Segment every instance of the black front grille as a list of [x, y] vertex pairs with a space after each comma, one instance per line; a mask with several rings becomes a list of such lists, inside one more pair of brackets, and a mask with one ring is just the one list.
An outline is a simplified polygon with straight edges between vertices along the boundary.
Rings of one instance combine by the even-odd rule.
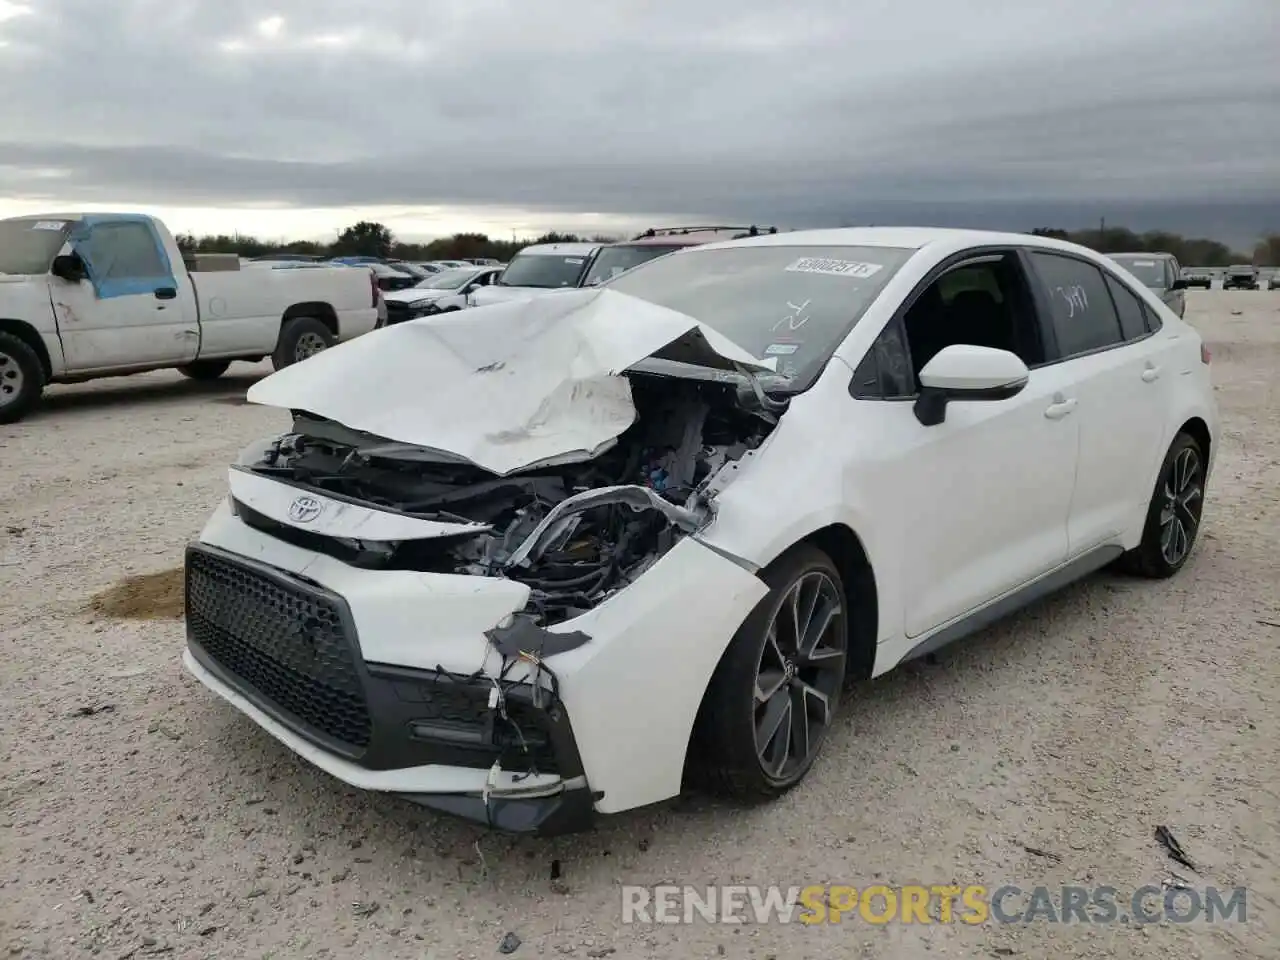
[[283, 576], [275, 576], [199, 549], [188, 551], [186, 578], [186, 612], [190, 638], [255, 700], [264, 701], [280, 719], [353, 748], [364, 749], [370, 742], [372, 724], [357, 663], [354, 639], [348, 635], [342, 602], [323, 591]]

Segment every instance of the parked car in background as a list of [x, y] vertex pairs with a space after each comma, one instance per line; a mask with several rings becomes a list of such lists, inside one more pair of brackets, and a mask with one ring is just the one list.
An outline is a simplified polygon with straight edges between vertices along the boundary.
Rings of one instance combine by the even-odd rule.
[[338, 779], [505, 830], [561, 832], [588, 827], [592, 818], [666, 800], [692, 782], [740, 801], [776, 798], [806, 778], [840, 718], [846, 680], [871, 678], [983, 628], [1006, 614], [1113, 562], [1148, 579], [1175, 577], [1192, 554], [1220, 435], [1207, 351], [1198, 332], [1111, 260], [1077, 245], [1034, 236], [922, 228], [806, 231], [696, 247], [650, 261], [599, 287], [512, 302], [415, 325], [399, 326], [254, 384], [247, 398], [292, 416], [288, 430], [248, 445], [229, 474], [229, 492], [186, 553], [186, 669], [291, 750]]
[[417, 280], [425, 279], [434, 274], [433, 271], [426, 270], [411, 262], [400, 260], [388, 260], [386, 265], [400, 272], [408, 274]]
[[371, 264], [385, 264], [387, 261], [383, 258], [370, 256], [356, 255], [351, 256], [330, 257], [329, 262], [343, 265], [354, 266], [361, 266]]
[[1245, 264], [1231, 266], [1227, 269], [1223, 283], [1223, 290], [1239, 289], [1254, 290], [1259, 289], [1259, 275], [1256, 266]]
[[592, 259], [602, 245], [597, 243], [580, 242], [540, 244], [526, 247], [514, 256], [495, 283], [468, 295], [468, 306], [480, 306], [543, 295], [555, 291], [575, 288], [580, 286]]
[[316, 263], [321, 262], [326, 258], [318, 255], [301, 254], [284, 252], [259, 256], [250, 259], [255, 262], [285, 261], [310, 262]]
[[413, 265], [431, 275], [437, 274], [451, 268], [446, 267], [436, 262], [432, 261], [425, 262], [421, 261], [414, 261]]
[[412, 287], [385, 294], [387, 309], [387, 324], [392, 324], [465, 308], [467, 295], [492, 283], [502, 271], [501, 267], [471, 267], [444, 271], [421, 281]]
[[470, 261], [454, 259], [441, 260], [433, 261], [437, 265], [446, 269], [463, 269], [474, 265]]
[[494, 258], [470, 258], [467, 262], [480, 266], [497, 266], [502, 265], [500, 261]]
[[1271, 273], [1267, 283], [1267, 290], [1273, 290], [1280, 289], [1280, 271]]
[[1183, 278], [1180, 265], [1171, 253], [1115, 253], [1107, 255], [1127, 270], [1157, 295], [1180, 317], [1185, 316], [1185, 290], [1188, 282]]
[[634, 267], [668, 253], [707, 243], [732, 239], [763, 233], [777, 233], [776, 228], [717, 226], [692, 226], [694, 227], [651, 228], [637, 238], [604, 246], [594, 256], [581, 282], [581, 286], [596, 286]]
[[278, 370], [375, 328], [379, 292], [366, 271], [283, 263], [243, 269], [235, 255], [193, 254], [186, 258], [161, 220], [140, 214], [91, 214], [85, 213], [0, 219], [0, 423], [20, 420], [39, 400], [45, 385], [173, 367], [192, 379], [216, 379], [236, 360], [260, 361], [269, 355]]
[[371, 271], [379, 289], [386, 292], [404, 289], [411, 287], [421, 279], [382, 262], [373, 261], [364, 263], [350, 264], [350, 266], [364, 268]]
[[1183, 268], [1183, 277], [1186, 281], [1187, 287], [1193, 288], [1212, 289], [1213, 275], [1209, 270], [1201, 268]]

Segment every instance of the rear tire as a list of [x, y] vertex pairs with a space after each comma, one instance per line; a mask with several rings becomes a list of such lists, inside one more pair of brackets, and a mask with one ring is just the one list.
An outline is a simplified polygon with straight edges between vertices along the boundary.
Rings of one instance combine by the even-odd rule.
[[1138, 546], [1121, 557], [1119, 566], [1127, 572], [1150, 579], [1165, 579], [1173, 576], [1184, 566], [1194, 547], [1200, 526], [1205, 493], [1206, 465], [1204, 455], [1195, 439], [1186, 433], [1180, 433], [1171, 445], [1162, 464], [1147, 514], [1142, 539]]
[[329, 328], [320, 321], [311, 317], [297, 317], [285, 322], [282, 328], [277, 348], [271, 356], [274, 369], [279, 370], [319, 353], [333, 345], [335, 339]]
[[210, 381], [215, 380], [222, 376], [229, 368], [231, 361], [227, 360], [199, 360], [178, 368], [179, 372], [184, 376], [194, 380], [203, 381]]
[[44, 368], [37, 353], [22, 339], [12, 334], [0, 332], [0, 425], [17, 422], [33, 409], [41, 397], [45, 380]]
[[804, 543], [785, 554], [760, 576], [771, 588], [735, 634], [714, 673], [696, 719], [688, 773], [690, 779], [711, 792], [738, 801], [761, 801], [779, 796], [798, 784], [812, 767], [837, 715], [848, 653], [847, 598], [837, 567], [823, 551]]

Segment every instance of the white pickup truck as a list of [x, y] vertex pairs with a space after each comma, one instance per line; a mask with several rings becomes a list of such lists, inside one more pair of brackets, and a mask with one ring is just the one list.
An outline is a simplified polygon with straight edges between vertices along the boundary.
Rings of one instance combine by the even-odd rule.
[[241, 270], [238, 258], [184, 257], [169, 230], [158, 219], [138, 214], [66, 214], [0, 219], [0, 424], [18, 421], [35, 406], [47, 383], [65, 383], [171, 367], [195, 379], [218, 378], [234, 360], [259, 361], [269, 356], [277, 369], [304, 359], [334, 343], [366, 333], [377, 325], [380, 294], [369, 271], [337, 266], [304, 270]]

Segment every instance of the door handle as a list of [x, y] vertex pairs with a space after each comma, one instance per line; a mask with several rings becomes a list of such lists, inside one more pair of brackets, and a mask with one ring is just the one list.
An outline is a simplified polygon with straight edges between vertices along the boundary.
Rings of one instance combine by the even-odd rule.
[[1151, 383], [1155, 381], [1159, 378], [1161, 371], [1159, 367], [1152, 366], [1148, 366], [1143, 372], [1141, 376], [1144, 382]]
[[1055, 400], [1046, 410], [1044, 414], [1046, 418], [1053, 420], [1060, 420], [1073, 412], [1077, 405], [1077, 400], [1074, 398], [1070, 399]]

